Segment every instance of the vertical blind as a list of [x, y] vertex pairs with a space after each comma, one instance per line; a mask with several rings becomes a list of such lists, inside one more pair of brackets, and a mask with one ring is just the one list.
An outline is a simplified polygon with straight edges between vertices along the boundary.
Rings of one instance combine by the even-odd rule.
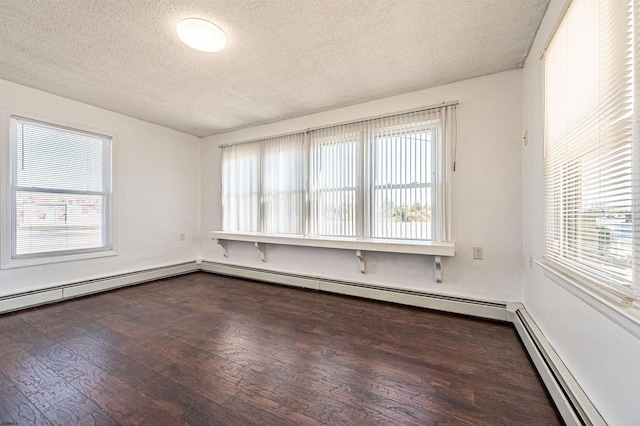
[[222, 177], [224, 184], [222, 189], [223, 209], [223, 229], [244, 232], [259, 232], [259, 197], [260, 175], [260, 142], [254, 142], [225, 147], [222, 152]]
[[450, 105], [320, 128], [290, 135], [222, 147], [223, 201], [223, 229], [229, 231], [322, 236], [446, 241], [451, 237], [448, 216], [448, 176], [452, 160], [451, 147], [455, 144], [456, 105]]
[[306, 171], [306, 155], [304, 135], [296, 134], [224, 147], [222, 154], [223, 192], [223, 229], [244, 232], [261, 232], [277, 234], [304, 234]]
[[377, 238], [428, 240], [448, 240], [450, 236], [447, 208], [448, 198], [446, 183], [448, 179], [448, 166], [453, 162], [451, 148], [455, 146], [455, 132], [456, 104], [445, 107], [436, 108], [401, 114], [365, 122], [364, 130], [368, 140], [367, 147], [369, 158], [366, 179], [370, 191], [366, 193], [370, 210], [368, 228], [372, 237]]
[[361, 147], [362, 126], [356, 124], [346, 124], [311, 131], [311, 180], [310, 185], [311, 207], [311, 235], [354, 237], [363, 232], [357, 232], [361, 226], [358, 222], [356, 212], [362, 208], [362, 203], [358, 186], [362, 162], [359, 154]]
[[262, 232], [274, 234], [304, 234], [304, 229], [306, 173], [306, 153], [303, 135], [297, 134], [270, 139], [261, 143], [262, 153], [262, 181], [261, 185], [262, 209]]
[[11, 117], [12, 159], [12, 254], [14, 258], [99, 250], [110, 248], [110, 227], [108, 221], [110, 185], [110, 138], [19, 118]]
[[634, 64], [637, 60], [633, 41], [634, 29], [637, 37], [638, 23], [633, 18], [634, 0], [605, 1], [573, 0], [544, 54], [545, 110], [545, 138], [546, 226], [546, 258], [611, 289], [628, 290], [633, 286], [633, 265], [637, 263], [637, 250], [634, 258], [634, 237], [637, 233], [637, 209], [634, 215], [634, 178], [637, 182], [637, 165], [634, 171], [634, 123], [634, 90], [637, 104], [637, 90], [634, 86]]

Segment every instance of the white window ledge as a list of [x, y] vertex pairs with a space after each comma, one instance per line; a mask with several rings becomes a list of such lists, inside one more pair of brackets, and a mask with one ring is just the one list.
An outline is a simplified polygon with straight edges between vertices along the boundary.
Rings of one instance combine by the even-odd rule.
[[441, 283], [441, 256], [454, 256], [455, 250], [455, 244], [451, 241], [440, 242], [428, 241], [418, 241], [383, 239], [372, 239], [337, 237], [326, 237], [286, 235], [274, 235], [259, 233], [247, 233], [220, 231], [210, 231], [209, 236], [223, 248], [225, 257], [228, 257], [226, 241], [233, 241], [252, 242], [261, 253], [262, 261], [266, 261], [266, 253], [265, 244], [271, 244], [301, 246], [349, 250], [355, 250], [356, 256], [360, 262], [360, 269], [362, 273], [366, 273], [363, 252], [369, 251], [414, 254], [434, 256], [434, 262], [436, 281]]
[[606, 317], [630, 333], [640, 340], [640, 311], [635, 304], [630, 304], [625, 301], [621, 301], [615, 294], [601, 288], [589, 285], [573, 276], [561, 267], [553, 262], [545, 259], [535, 261], [543, 270], [546, 277], [563, 288]]
[[35, 266], [46, 264], [59, 263], [71, 261], [83, 260], [113, 256], [118, 254], [113, 250], [108, 249], [82, 253], [61, 255], [51, 254], [53, 255], [44, 255], [13, 259], [9, 258], [2, 261], [0, 269], [8, 269]]

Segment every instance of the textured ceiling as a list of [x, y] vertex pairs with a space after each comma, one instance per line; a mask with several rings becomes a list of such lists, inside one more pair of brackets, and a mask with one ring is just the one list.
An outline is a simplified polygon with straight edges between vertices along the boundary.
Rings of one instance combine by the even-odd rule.
[[[0, 0], [0, 78], [80, 101], [199, 136], [206, 136], [239, 128], [329, 109], [520, 67], [524, 61], [549, 0], [123, 0]], [[216, 53], [201, 53], [181, 44], [174, 30], [179, 20], [195, 16], [213, 21], [228, 35], [227, 49]]]

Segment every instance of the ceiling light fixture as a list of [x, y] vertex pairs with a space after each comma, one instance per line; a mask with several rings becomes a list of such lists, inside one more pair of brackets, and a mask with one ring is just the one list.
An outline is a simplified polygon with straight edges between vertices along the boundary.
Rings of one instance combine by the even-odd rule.
[[179, 22], [176, 28], [179, 37], [186, 45], [194, 49], [205, 52], [216, 52], [222, 50], [226, 44], [226, 36], [219, 27], [208, 21], [197, 18], [188, 18]]

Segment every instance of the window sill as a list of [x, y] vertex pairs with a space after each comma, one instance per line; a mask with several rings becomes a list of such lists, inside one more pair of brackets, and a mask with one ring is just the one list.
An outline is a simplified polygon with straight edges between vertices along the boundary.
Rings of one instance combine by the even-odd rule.
[[217, 242], [224, 249], [224, 256], [228, 258], [227, 241], [233, 241], [252, 242], [261, 253], [262, 261], [266, 263], [266, 251], [265, 244], [271, 244], [314, 247], [348, 250], [355, 250], [356, 256], [360, 262], [360, 269], [362, 273], [366, 273], [366, 266], [363, 252], [368, 251], [414, 254], [434, 256], [436, 281], [441, 283], [441, 256], [454, 256], [455, 250], [455, 244], [451, 241], [443, 242], [373, 239], [334, 237], [288, 236], [257, 233], [246, 233], [219, 231], [209, 231], [209, 237]]
[[338, 237], [324, 237], [271, 235], [259, 233], [245, 233], [221, 231], [210, 231], [210, 238], [213, 239], [289, 245], [354, 250], [416, 254], [440, 256], [454, 256], [454, 242], [413, 241], [405, 240], [370, 239]]
[[105, 250], [101, 251], [55, 256], [55, 255], [43, 257], [35, 257], [15, 259], [9, 259], [2, 263], [2, 267], [0, 269], [9, 269], [34, 266], [57, 263], [106, 257], [118, 255], [114, 250]]
[[559, 266], [548, 260], [544, 259], [536, 262], [543, 270], [545, 276], [618, 325], [640, 340], [640, 310], [637, 306], [637, 302], [632, 304], [622, 300], [613, 293], [605, 289], [590, 285], [581, 281]]

